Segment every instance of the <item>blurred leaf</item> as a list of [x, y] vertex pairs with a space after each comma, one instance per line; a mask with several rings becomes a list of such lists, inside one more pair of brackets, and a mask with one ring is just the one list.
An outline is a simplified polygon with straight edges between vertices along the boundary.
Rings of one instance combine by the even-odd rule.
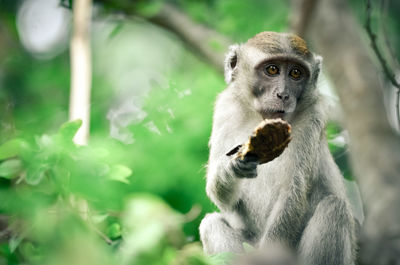
[[9, 241], [9, 246], [11, 253], [15, 251], [18, 246], [19, 246], [22, 241], [24, 237], [20, 235], [12, 235], [12, 236]]
[[90, 217], [92, 222], [96, 224], [100, 223], [107, 219], [109, 216], [109, 214], [98, 214], [96, 215], [91, 215]]
[[118, 264], [114, 259], [109, 250], [103, 242], [100, 242], [98, 238], [94, 238], [85, 231], [76, 231], [66, 230], [64, 237], [54, 238], [59, 240], [54, 242], [54, 246], [50, 246], [50, 252], [46, 253], [45, 262], [39, 263], [46, 265], [97, 265]]
[[236, 255], [235, 253], [228, 252], [225, 252], [217, 254], [211, 256], [210, 258], [213, 263], [218, 264], [231, 264]]
[[111, 166], [110, 172], [109, 173], [110, 179], [118, 181], [129, 184], [129, 182], [127, 178], [132, 174], [132, 170], [126, 166], [119, 164]]
[[183, 221], [183, 216], [179, 214], [169, 207], [164, 201], [157, 197], [149, 194], [137, 194], [128, 201], [123, 219], [124, 235], [125, 240], [121, 248], [122, 263], [127, 264], [135, 263], [135, 261], [144, 259], [151, 263], [155, 261], [151, 259], [162, 257], [167, 253], [169, 246], [175, 246], [182, 243], [184, 239], [181, 228]]
[[208, 41], [210, 42], [208, 43], [210, 47], [214, 50], [218, 52], [224, 52], [226, 48], [224, 45], [224, 44], [221, 43], [217, 40], [212, 39]]
[[31, 257], [35, 255], [35, 249], [34, 245], [30, 242], [22, 242], [20, 245], [20, 246], [19, 250], [24, 257]]
[[246, 252], [250, 252], [255, 250], [255, 248], [253, 246], [246, 242], [242, 242], [244, 243], [242, 244], [245, 251]]
[[157, 0], [145, 1], [141, 0], [143, 1], [137, 1], [137, 4], [136, 9], [139, 14], [146, 17], [150, 17], [153, 16], [158, 13], [162, 6], [163, 2], [162, 0]]
[[54, 142], [53, 137], [50, 136], [46, 134], [44, 134], [40, 136], [36, 136], [35, 139], [37, 144], [40, 149], [44, 149], [51, 148], [54, 144]]
[[58, 134], [63, 141], [65, 142], [72, 141], [73, 138], [81, 126], [82, 124], [82, 120], [78, 119], [79, 120], [70, 121], [63, 124], [60, 128], [58, 132]]
[[197, 243], [192, 243], [185, 245], [182, 249], [178, 251], [178, 255], [170, 265], [199, 265], [216, 264], [210, 260], [210, 257], [206, 256], [205, 255], [201, 246], [199, 242], [195, 242]]
[[108, 37], [110, 39], [114, 38], [123, 28], [124, 24], [123, 21], [118, 21], [115, 26], [110, 33]]
[[20, 154], [23, 150], [28, 148], [29, 146], [27, 142], [21, 139], [13, 139], [4, 143], [0, 146], [0, 160], [1, 160], [9, 158], [14, 157]]
[[110, 238], [113, 239], [121, 237], [122, 233], [121, 225], [118, 223], [114, 223], [108, 227], [108, 233], [107, 233]]
[[42, 180], [45, 176], [47, 171], [49, 170], [50, 166], [46, 164], [41, 164], [37, 165], [35, 164], [30, 167], [27, 168], [27, 173], [25, 179], [28, 184], [33, 185], [38, 185]]
[[7, 160], [0, 164], [0, 177], [5, 177], [3, 178], [11, 179], [16, 176], [18, 172], [20, 172], [22, 168], [22, 164], [21, 160], [17, 159], [9, 159], [11, 160]]

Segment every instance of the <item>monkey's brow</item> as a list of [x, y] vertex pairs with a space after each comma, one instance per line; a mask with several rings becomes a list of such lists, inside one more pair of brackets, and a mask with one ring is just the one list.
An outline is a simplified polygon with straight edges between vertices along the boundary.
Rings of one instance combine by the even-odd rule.
[[263, 66], [268, 63], [273, 62], [279, 62], [277, 61], [286, 62], [292, 62], [298, 65], [304, 69], [308, 73], [310, 73], [310, 70], [308, 66], [303, 63], [303, 61], [295, 57], [289, 57], [286, 55], [278, 55], [276, 56], [271, 56], [264, 59], [258, 63], [256, 64], [255, 68], [258, 68]]

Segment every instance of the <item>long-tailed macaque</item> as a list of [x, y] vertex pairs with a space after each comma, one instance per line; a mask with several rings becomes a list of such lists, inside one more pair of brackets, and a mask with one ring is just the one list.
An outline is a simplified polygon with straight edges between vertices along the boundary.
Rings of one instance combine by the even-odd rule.
[[[280, 244], [296, 253], [301, 264], [312, 265], [353, 265], [355, 254], [354, 220], [346, 195], [342, 176], [329, 151], [325, 134], [325, 118], [323, 105], [316, 85], [321, 66], [322, 58], [310, 52], [304, 40], [293, 34], [261, 32], [243, 44], [230, 46], [225, 63], [225, 79], [228, 86], [218, 97], [215, 108], [210, 146], [206, 191], [211, 200], [217, 205], [220, 211], [206, 215], [200, 226], [200, 234], [205, 252], [209, 254], [224, 252], [243, 252], [243, 242], [248, 243], [259, 249], [266, 248], [271, 244]], [[244, 159], [226, 154], [247, 140], [257, 126], [264, 119], [280, 118], [290, 123], [292, 131], [292, 140], [282, 154], [270, 162], [261, 165], [256, 156], [250, 156]]]

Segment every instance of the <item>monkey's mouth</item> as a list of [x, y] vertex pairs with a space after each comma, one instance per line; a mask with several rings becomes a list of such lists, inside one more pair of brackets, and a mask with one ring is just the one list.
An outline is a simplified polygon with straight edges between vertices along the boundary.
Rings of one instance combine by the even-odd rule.
[[264, 110], [260, 112], [260, 113], [264, 120], [265, 119], [269, 119], [282, 118], [282, 120], [287, 112], [285, 110], [279, 109], [267, 109], [269, 110]]

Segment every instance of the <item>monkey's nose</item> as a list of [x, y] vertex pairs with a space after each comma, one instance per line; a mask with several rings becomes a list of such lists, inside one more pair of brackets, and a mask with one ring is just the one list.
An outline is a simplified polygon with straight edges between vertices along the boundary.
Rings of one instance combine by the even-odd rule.
[[277, 97], [283, 101], [287, 101], [289, 98], [289, 97], [288, 93], [284, 92], [280, 92], [282, 93], [277, 93]]

